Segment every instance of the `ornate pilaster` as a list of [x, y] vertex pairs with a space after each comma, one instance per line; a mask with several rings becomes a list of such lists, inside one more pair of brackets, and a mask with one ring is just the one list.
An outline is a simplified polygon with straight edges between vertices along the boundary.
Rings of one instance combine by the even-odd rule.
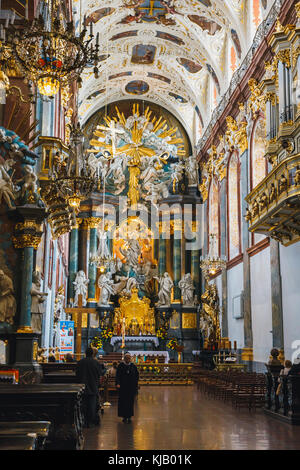
[[69, 278], [68, 299], [74, 299], [74, 287], [73, 283], [75, 279], [76, 274], [78, 271], [78, 238], [79, 240], [78, 231], [78, 224], [72, 228], [70, 235], [69, 259]]
[[25, 207], [18, 207], [15, 211], [11, 211], [9, 215], [18, 220], [17, 221], [12, 238], [14, 247], [21, 250], [21, 260], [22, 266], [21, 273], [21, 289], [19, 324], [18, 332], [23, 333], [32, 332], [31, 325], [31, 293], [32, 283], [33, 261], [34, 249], [37, 249], [42, 237], [43, 231], [41, 223], [45, 216], [45, 210], [37, 207], [23, 206]]
[[[94, 256], [96, 256], [97, 250], [97, 229], [102, 219], [95, 217], [89, 218], [90, 236], [89, 234], [90, 240], [90, 244], [89, 259]], [[89, 302], [95, 302], [96, 292], [96, 287], [97, 267], [96, 263], [89, 262], [89, 266], [88, 275], [89, 279], [88, 292], [88, 296]]]
[[280, 256], [279, 243], [274, 240], [270, 240], [270, 253], [271, 275], [271, 285], [272, 307], [272, 321], [273, 343], [273, 347], [280, 350], [284, 350], [284, 343], [283, 320], [282, 297], [281, 275], [280, 268]]
[[78, 219], [80, 222], [79, 228], [78, 259], [78, 270], [83, 270], [88, 277], [89, 265], [89, 259], [90, 241], [89, 218], [84, 219]]
[[159, 276], [163, 275], [166, 271], [166, 238], [168, 233], [170, 233], [170, 226], [166, 224], [168, 223], [166, 222], [160, 222], [159, 227]]
[[174, 287], [174, 301], [181, 301], [181, 291], [178, 285], [181, 278], [182, 254], [182, 220], [174, 220], [172, 226], [173, 224], [174, 230], [173, 253], [173, 265]]

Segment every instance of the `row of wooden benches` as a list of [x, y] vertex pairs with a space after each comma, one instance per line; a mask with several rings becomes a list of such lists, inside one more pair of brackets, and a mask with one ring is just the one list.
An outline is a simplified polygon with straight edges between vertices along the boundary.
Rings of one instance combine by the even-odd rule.
[[266, 388], [265, 377], [263, 374], [249, 373], [233, 371], [224, 372], [212, 371], [204, 371], [198, 375], [197, 386], [205, 395], [211, 398], [222, 400], [225, 402], [230, 401], [234, 407], [239, 409], [243, 407], [247, 408], [250, 410], [262, 407], [265, 403]]

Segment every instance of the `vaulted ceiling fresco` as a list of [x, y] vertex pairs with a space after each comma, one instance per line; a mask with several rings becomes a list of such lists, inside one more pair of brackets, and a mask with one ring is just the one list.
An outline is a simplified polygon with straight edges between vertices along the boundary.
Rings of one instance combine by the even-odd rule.
[[233, 73], [238, 68], [249, 49], [258, 26], [266, 16], [274, 0], [81, 0], [75, 0], [73, 13], [78, 26], [84, 18], [87, 26], [92, 29], [95, 38], [99, 31], [102, 59], [99, 65], [99, 77], [95, 79], [92, 68], [85, 70], [79, 97], [79, 116], [83, 123], [100, 108], [111, 102], [131, 98], [133, 93], [136, 98], [151, 101], [165, 107], [175, 115], [185, 127], [195, 143], [208, 123], [212, 112], [221, 97], [226, 91]]

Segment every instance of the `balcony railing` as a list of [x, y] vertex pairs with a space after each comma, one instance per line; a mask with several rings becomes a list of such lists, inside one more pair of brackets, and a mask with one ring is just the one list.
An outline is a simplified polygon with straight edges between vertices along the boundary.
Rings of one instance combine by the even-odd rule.
[[246, 198], [248, 205], [247, 214], [244, 216], [249, 223], [249, 229], [251, 232], [260, 233], [275, 239], [286, 246], [300, 240], [300, 154], [296, 154], [280, 162], [252, 191]]

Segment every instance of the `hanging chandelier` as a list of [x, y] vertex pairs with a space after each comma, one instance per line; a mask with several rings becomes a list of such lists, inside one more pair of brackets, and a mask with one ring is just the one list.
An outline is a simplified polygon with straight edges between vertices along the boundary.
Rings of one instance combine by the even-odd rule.
[[70, 208], [74, 210], [75, 214], [79, 213], [81, 202], [87, 199], [98, 186], [98, 179], [91, 175], [91, 171], [86, 161], [86, 156], [83, 149], [84, 139], [84, 135], [79, 124], [71, 128], [69, 155], [67, 161], [58, 164], [58, 169], [54, 169], [51, 180], [51, 184], [55, 186], [58, 195], [60, 195], [67, 203]]
[[20, 66], [27, 80], [34, 83], [38, 88], [41, 94], [50, 97], [56, 95], [59, 90], [72, 82], [77, 81], [79, 88], [82, 82], [80, 76], [84, 68], [88, 65], [94, 65], [94, 74], [98, 76], [99, 48], [99, 33], [97, 33], [96, 41], [93, 42], [93, 22], [90, 23], [89, 34], [87, 38], [86, 18], [84, 18], [81, 32], [76, 36], [74, 21], [68, 21], [64, 3], [59, 0], [40, 0], [36, 9], [40, 15], [29, 22], [27, 8], [25, 22], [17, 25], [13, 22], [6, 27], [6, 42], [12, 50], [12, 54]]
[[216, 234], [210, 234], [210, 246], [208, 256], [200, 258], [200, 266], [206, 279], [210, 276], [214, 276], [218, 271], [222, 271], [226, 266], [226, 257], [222, 256], [222, 257], [218, 256], [217, 252], [216, 241]]

